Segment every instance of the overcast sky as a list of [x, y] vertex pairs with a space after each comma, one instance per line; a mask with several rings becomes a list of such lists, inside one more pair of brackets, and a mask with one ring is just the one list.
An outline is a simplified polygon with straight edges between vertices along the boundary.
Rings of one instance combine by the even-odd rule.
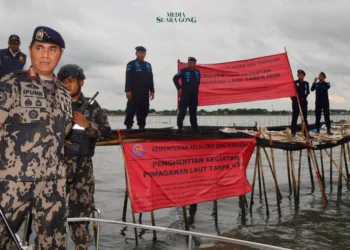
[[[171, 79], [177, 70], [176, 59], [185, 61], [189, 55], [196, 57], [199, 63], [216, 63], [246, 59], [284, 52], [284, 46], [288, 51], [294, 76], [299, 68], [305, 69], [307, 81], [312, 82], [314, 77], [322, 70], [327, 74], [327, 80], [331, 82], [330, 96], [332, 108], [350, 109], [350, 32], [350, 3], [346, 0], [331, 1], [309, 0], [298, 1], [222, 0], [218, 1], [196, 0], [178, 0], [174, 1], [162, 0], [137, 0], [133, 1], [109, 0], [92, 1], [62, 0], [58, 1], [44, 0], [0, 0], [0, 44], [5, 49], [10, 34], [18, 34], [22, 42], [21, 50], [26, 53], [35, 27], [42, 25], [52, 27], [61, 33], [66, 43], [66, 50], [59, 66], [70, 63], [76, 63], [83, 67], [87, 79], [83, 89], [86, 96], [91, 96], [97, 91], [101, 92], [97, 99], [102, 107], [109, 109], [125, 109], [126, 102], [124, 90], [126, 63], [135, 58], [135, 47], [141, 45], [147, 48], [147, 59], [153, 66], [156, 95], [155, 100], [151, 102], [151, 108], [159, 109], [176, 109], [176, 92]], [[209, 110], [220, 108], [244, 108], [291, 109], [291, 102], [289, 98], [237, 104], [203, 107]], [[167, 12], [182, 12], [188, 17], [196, 17], [196, 23], [156, 23], [156, 17], [166, 17]], [[314, 92], [309, 99], [309, 108], [314, 109]]]

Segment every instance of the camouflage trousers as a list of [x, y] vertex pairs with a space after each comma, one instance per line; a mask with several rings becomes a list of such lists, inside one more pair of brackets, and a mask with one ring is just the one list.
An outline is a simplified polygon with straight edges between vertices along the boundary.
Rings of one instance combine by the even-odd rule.
[[[92, 157], [87, 157], [78, 159], [77, 157], [66, 157], [65, 162], [67, 169], [67, 194], [69, 197], [68, 205], [69, 207], [69, 218], [78, 217], [89, 217], [93, 211], [94, 207], [94, 197], [93, 197], [95, 185], [93, 170]], [[89, 222], [75, 222], [73, 223], [69, 223], [69, 227], [72, 240], [76, 245], [83, 244], [84, 245], [91, 242], [92, 238], [89, 232]]]
[[[29, 212], [33, 213], [33, 218], [36, 234], [35, 245], [35, 249], [44, 250], [50, 250], [54, 249], [65, 250], [65, 240], [66, 230], [65, 226], [66, 218], [66, 197], [65, 193], [66, 185], [66, 179], [62, 179], [42, 182], [16, 182], [8, 180], [0, 179], [0, 204], [3, 209], [10, 226], [14, 233], [18, 232], [25, 219]], [[0, 249], [10, 249], [12, 244], [12, 240], [0, 219]]]

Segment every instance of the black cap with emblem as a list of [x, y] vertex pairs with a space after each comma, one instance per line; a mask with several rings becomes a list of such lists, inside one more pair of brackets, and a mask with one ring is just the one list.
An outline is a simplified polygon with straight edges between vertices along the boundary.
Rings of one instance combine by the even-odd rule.
[[62, 37], [58, 32], [51, 28], [43, 26], [38, 26], [34, 31], [31, 43], [32, 46], [35, 41], [42, 43], [48, 43], [55, 44], [59, 46], [63, 49], [65, 48], [65, 43]]
[[20, 44], [20, 39], [18, 35], [12, 34], [14, 35], [10, 35], [9, 39], [9, 43], [12, 44]]

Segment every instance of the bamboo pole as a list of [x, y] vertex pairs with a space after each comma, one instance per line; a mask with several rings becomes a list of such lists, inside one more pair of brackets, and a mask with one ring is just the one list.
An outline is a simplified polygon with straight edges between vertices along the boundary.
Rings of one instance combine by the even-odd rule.
[[322, 178], [322, 182], [325, 189], [326, 189], [325, 184], [325, 179], [324, 170], [324, 166], [323, 157], [322, 150], [320, 150], [320, 156], [321, 164]]
[[264, 194], [266, 209], [266, 214], [269, 218], [269, 211], [267, 195], [265, 182], [264, 175], [263, 167], [262, 163], [262, 159], [260, 149], [260, 147], [258, 147], [259, 161], [259, 168], [261, 172], [262, 182], [263, 184]]
[[[333, 188], [332, 181], [333, 183], [332, 177], [333, 179], [332, 175], [333, 177], [333, 171], [332, 173], [333, 169], [332, 171], [333, 163], [333, 162], [334, 161], [330, 160], [330, 192], [332, 192]], [[329, 154], [330, 159], [334, 158], [332, 156], [332, 152], [333, 152], [332, 148], [330, 148], [330, 156]]]
[[298, 209], [297, 196], [296, 179], [294, 165], [294, 151], [291, 151], [290, 154], [290, 163], [291, 167], [292, 183], [293, 189], [294, 203], [296, 211]]
[[266, 150], [267, 149], [263, 148], [266, 158], [270, 167], [270, 169], [272, 173], [273, 178], [275, 183], [276, 195], [278, 210], [279, 214], [281, 213], [280, 202], [281, 204], [282, 195], [281, 195], [279, 187], [277, 181], [276, 176], [276, 172], [274, 172], [274, 170], [272, 166]]
[[299, 159], [298, 177], [297, 191], [298, 193], [297, 198], [298, 196], [298, 206], [300, 203], [300, 189], [301, 177], [301, 173], [302, 157], [302, 150], [300, 150]]
[[[111, 139], [113, 140], [102, 141], [96, 142], [96, 146], [105, 146], [120, 145], [120, 143], [119, 139]], [[123, 139], [123, 143], [134, 142], [138, 142], [147, 141], [147, 139], [137, 138], [125, 138], [127, 139]]]
[[[312, 155], [314, 156], [314, 160], [316, 163], [318, 167], [319, 165], [317, 159], [317, 157], [315, 152], [316, 151], [312, 149]], [[318, 176], [320, 177], [322, 184], [323, 182], [322, 175], [321, 171], [318, 171]]]
[[218, 226], [218, 203], [216, 199], [214, 202], [214, 218], [216, 229]]
[[326, 205], [328, 204], [328, 203], [326, 195], [322, 183], [319, 172], [319, 168], [316, 160], [316, 156], [314, 152], [314, 151], [309, 148], [308, 149], [308, 153], [312, 155], [311, 159], [313, 162], [315, 169], [317, 180], [319, 185], [323, 200], [325, 206]]
[[[259, 168], [260, 168], [260, 162], [258, 165], [258, 177], [259, 191], [259, 195], [260, 203], [262, 203], [262, 193], [261, 178], [261, 172]], [[259, 153], [258, 154], [260, 158], [260, 150], [258, 146], [258, 151]]]
[[142, 213], [139, 213], [139, 224], [142, 224]]
[[343, 178], [345, 180], [347, 184], [349, 184], [349, 180], [343, 173], [340, 168], [340, 165], [339, 167], [335, 161], [334, 161], [333, 157], [329, 154], [327, 150], [326, 149], [324, 150], [329, 157], [334, 166], [336, 167]]
[[255, 165], [253, 177], [252, 189], [251, 196], [250, 209], [250, 213], [252, 216], [252, 207], [254, 203], [254, 192], [256, 177], [256, 175], [258, 167], [258, 152], [256, 149], [256, 156]]
[[240, 197], [239, 195], [239, 202], [242, 213], [242, 218], [241, 216], [242, 221], [245, 221], [246, 212], [246, 208], [245, 203], [246, 205], [245, 199], [245, 195], [241, 195]]
[[128, 192], [126, 187], [124, 199], [123, 213], [122, 218], [123, 222], [126, 222], [127, 204], [128, 204]]
[[183, 206], [183, 215], [185, 226], [185, 228], [188, 232], [189, 230], [189, 225], [187, 219], [187, 215], [186, 206]]
[[311, 159], [309, 153], [307, 155], [308, 161], [309, 171], [311, 183], [312, 188], [311, 186], [311, 190], [312, 189], [311, 193], [314, 193], [315, 189], [314, 179], [313, 176], [311, 163]]
[[[130, 202], [132, 214], [133, 223], [136, 224], [136, 222], [134, 210], [131, 196], [132, 197], [131, 193], [130, 184], [128, 180], [128, 173], [127, 169], [126, 160], [124, 152], [124, 147], [123, 142], [121, 136], [120, 130], [118, 128], [118, 137], [120, 144], [122, 154], [124, 163], [124, 167], [126, 182], [128, 189], [129, 193], [128, 191]], [[137, 233], [137, 229], [135, 226], [134, 230], [135, 238], [136, 245], [138, 245], [138, 238]]]
[[342, 196], [342, 178], [341, 178], [343, 174], [343, 169], [342, 171], [343, 165], [343, 152], [344, 148], [345, 147], [341, 146], [340, 159], [339, 169], [340, 169], [339, 173], [338, 182], [338, 198], [341, 198]]
[[349, 172], [347, 159], [346, 155], [345, 144], [342, 145], [343, 149], [344, 163], [345, 165], [346, 175], [349, 179]]
[[[277, 178], [277, 174], [275, 162], [274, 149], [272, 143], [272, 136], [270, 132], [269, 136], [270, 144], [271, 147], [270, 148], [272, 162], [272, 166], [274, 171], [274, 178], [276, 183], [275, 183], [278, 190], [278, 198], [280, 199], [278, 199], [281, 203], [282, 197], [279, 187]], [[267, 153], [264, 148], [264, 150], [267, 158], [269, 161], [269, 158], [267, 157]]]
[[[347, 148], [349, 160], [350, 162], [350, 148], [349, 143], [345, 143], [347, 144]], [[349, 176], [348, 177], [349, 179]]]
[[288, 173], [288, 177], [289, 191], [289, 198], [290, 200], [290, 196], [292, 195], [292, 187], [291, 183], [290, 168], [289, 153], [289, 151], [286, 151], [287, 168]]
[[[151, 211], [151, 218], [152, 226], [155, 226], [155, 220], [154, 211]], [[157, 235], [156, 230], [153, 230], [153, 241], [157, 241]]]

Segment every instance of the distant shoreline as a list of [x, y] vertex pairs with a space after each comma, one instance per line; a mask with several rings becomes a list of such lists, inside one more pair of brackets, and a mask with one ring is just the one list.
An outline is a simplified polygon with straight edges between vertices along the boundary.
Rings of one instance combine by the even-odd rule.
[[[288, 117], [292, 115], [292, 113], [290, 114], [229, 114], [225, 115], [219, 114], [215, 115], [213, 114], [207, 115], [203, 115], [197, 114], [197, 116], [201, 116], [206, 117], [204, 116], [211, 117], [221, 117], [225, 116], [230, 117], [238, 116], [236, 117], [247, 116], [245, 117], [254, 116], [288, 116]], [[173, 117], [178, 115], [166, 115], [154, 114], [150, 114], [147, 116], [156, 117]], [[107, 114], [107, 116], [114, 117], [119, 117], [119, 116], [123, 117], [126, 115], [124, 114]], [[330, 115], [344, 115], [342, 116], [350, 115], [350, 114], [340, 114], [334, 113]], [[308, 113], [308, 116], [314, 116], [315, 114], [313, 111], [312, 113]]]

